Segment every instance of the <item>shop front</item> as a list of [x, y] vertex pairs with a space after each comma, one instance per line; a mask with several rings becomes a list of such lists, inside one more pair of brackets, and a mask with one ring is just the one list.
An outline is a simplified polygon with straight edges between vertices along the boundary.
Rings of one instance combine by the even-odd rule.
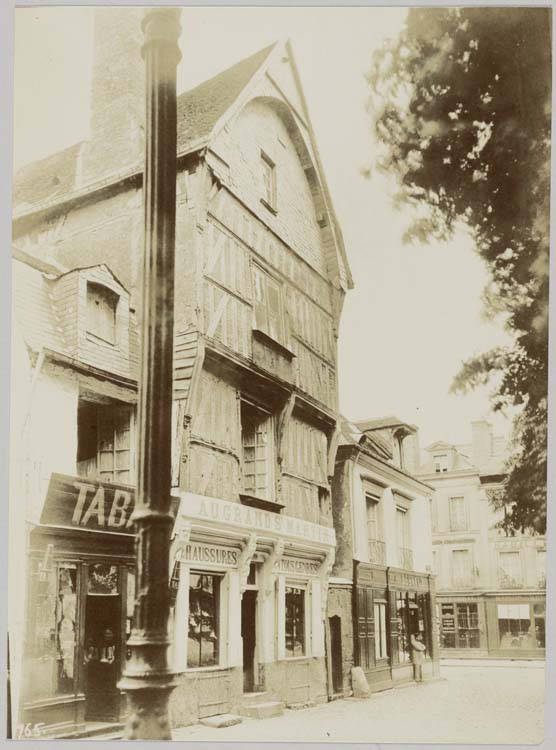
[[440, 647], [442, 656], [446, 658], [479, 658], [488, 655], [488, 644], [484, 601], [481, 596], [473, 595], [466, 595], [457, 597], [443, 596], [437, 598], [437, 616], [439, 624]]
[[241, 504], [183, 492], [171, 553], [175, 594], [173, 613], [173, 662], [175, 670], [181, 673], [178, 686], [172, 695], [172, 715], [175, 726], [185, 725], [211, 715], [241, 711], [242, 705], [254, 693], [267, 692], [270, 698], [289, 704], [326, 701], [326, 676], [324, 654], [324, 618], [329, 574], [333, 559], [334, 529]]
[[57, 735], [83, 730], [87, 722], [120, 722], [125, 714], [125, 697], [117, 687], [126, 658], [125, 642], [130, 631], [134, 596], [134, 539], [130, 519], [134, 503], [134, 489], [128, 486], [101, 483], [70, 476], [52, 474], [39, 523], [30, 533], [26, 613], [27, 629], [24, 646], [22, 723], [41, 735]]
[[420, 634], [426, 647], [423, 678], [430, 678], [438, 675], [438, 659], [433, 612], [434, 598], [434, 579], [429, 575], [362, 563], [354, 561], [354, 621], [355, 663], [362, 667], [372, 691], [384, 690], [398, 683], [413, 680], [411, 637]]
[[485, 604], [487, 616], [489, 643], [489, 655], [504, 658], [545, 658], [545, 635], [546, 601], [544, 593], [518, 595], [514, 593], [505, 595], [499, 594], [485, 597]]

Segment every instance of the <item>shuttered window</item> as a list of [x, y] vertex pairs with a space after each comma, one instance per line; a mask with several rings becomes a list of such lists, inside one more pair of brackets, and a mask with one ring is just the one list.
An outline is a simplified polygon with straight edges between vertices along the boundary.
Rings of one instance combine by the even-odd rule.
[[81, 400], [78, 411], [78, 438], [77, 469], [79, 476], [94, 477], [103, 481], [130, 484], [133, 480], [133, 441], [132, 437], [133, 417], [132, 407], [128, 405], [108, 404], [97, 404]]
[[260, 268], [253, 264], [254, 308], [254, 327], [263, 332], [279, 343], [285, 344], [285, 334], [284, 315], [280, 283]]
[[241, 411], [242, 435], [242, 452], [243, 490], [247, 494], [264, 499], [270, 500], [274, 499], [272, 461], [272, 419], [266, 412], [246, 402], [242, 402]]
[[457, 497], [450, 497], [449, 501], [450, 529], [453, 531], [463, 531], [467, 529], [467, 519], [465, 499], [462, 495]]
[[112, 344], [116, 343], [116, 311], [119, 297], [116, 293], [100, 284], [89, 282], [87, 284], [87, 332], [107, 342]]
[[472, 585], [472, 578], [471, 555], [469, 549], [456, 549], [452, 551], [452, 582], [455, 587], [466, 587]]
[[358, 664], [364, 670], [368, 670], [374, 666], [375, 647], [374, 646], [374, 617], [372, 589], [362, 586], [357, 586], [357, 630]]

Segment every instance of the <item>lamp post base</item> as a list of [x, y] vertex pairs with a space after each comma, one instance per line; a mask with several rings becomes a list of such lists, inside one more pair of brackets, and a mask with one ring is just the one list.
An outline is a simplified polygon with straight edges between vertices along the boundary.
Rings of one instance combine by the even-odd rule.
[[171, 722], [168, 708], [170, 695], [175, 686], [175, 682], [166, 678], [163, 684], [158, 684], [153, 680], [148, 680], [145, 686], [145, 680], [136, 680], [124, 677], [119, 686], [127, 692], [129, 714], [124, 733], [123, 740], [130, 740], [142, 739], [149, 740], [171, 740]]

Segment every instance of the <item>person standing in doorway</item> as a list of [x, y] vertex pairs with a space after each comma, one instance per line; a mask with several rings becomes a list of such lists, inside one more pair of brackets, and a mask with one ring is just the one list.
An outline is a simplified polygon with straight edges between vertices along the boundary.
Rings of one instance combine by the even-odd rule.
[[422, 634], [419, 632], [411, 636], [412, 658], [414, 669], [414, 678], [417, 683], [423, 683], [422, 668], [424, 661], [426, 648], [424, 643]]

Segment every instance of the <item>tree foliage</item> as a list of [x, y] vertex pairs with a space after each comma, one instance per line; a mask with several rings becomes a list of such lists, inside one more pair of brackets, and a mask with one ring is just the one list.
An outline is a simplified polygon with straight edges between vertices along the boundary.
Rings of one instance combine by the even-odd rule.
[[406, 233], [406, 240], [450, 239], [458, 226], [465, 225], [490, 272], [490, 281], [484, 297], [489, 314], [502, 313], [514, 345], [490, 351], [464, 363], [452, 386], [457, 391], [491, 381], [493, 374], [499, 374], [493, 400], [495, 410], [511, 405], [521, 407], [513, 427], [513, 447], [508, 466], [505, 495], [512, 526], [546, 531], [546, 498], [549, 229], [551, 54], [551, 15], [547, 8], [411, 8], [400, 36], [375, 53], [368, 78], [378, 151], [377, 166], [398, 177], [398, 203], [415, 205], [417, 218]]

